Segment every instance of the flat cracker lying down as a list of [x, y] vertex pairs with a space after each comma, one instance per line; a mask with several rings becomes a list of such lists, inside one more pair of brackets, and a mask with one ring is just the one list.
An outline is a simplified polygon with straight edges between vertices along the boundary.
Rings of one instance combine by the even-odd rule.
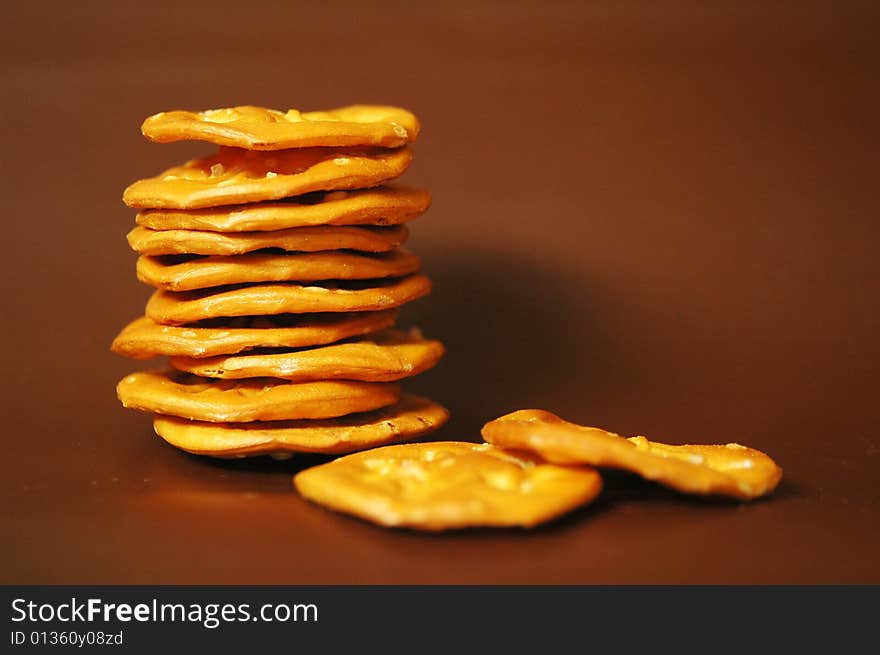
[[348, 338], [376, 331], [393, 325], [397, 318], [397, 309], [379, 311], [331, 314], [281, 314], [273, 316], [243, 316], [232, 318], [218, 318], [187, 325], [172, 326], [160, 324], [145, 316], [137, 318], [123, 328], [110, 346], [113, 352], [136, 359], [148, 359], [159, 356], [206, 357], [237, 353], [258, 348], [298, 348], [332, 343]]
[[228, 288], [223, 287], [185, 292], [156, 291], [149, 299], [146, 308], [146, 315], [156, 322], [168, 325], [177, 325], [219, 317], [336, 312], [352, 312], [375, 311], [397, 307], [426, 295], [431, 289], [430, 279], [420, 274], [413, 274], [404, 277], [371, 281], [363, 283], [354, 282], [334, 284], [315, 283], [307, 285], [287, 284], [262, 284]]
[[158, 257], [143, 255], [138, 258], [136, 268], [138, 280], [159, 289], [174, 291], [187, 291], [236, 284], [269, 282], [374, 279], [398, 277], [416, 272], [420, 266], [420, 259], [404, 249], [396, 249], [387, 253], [373, 254], [333, 251], [305, 253], [253, 253], [229, 256], [196, 256], [186, 255]]
[[136, 220], [139, 225], [155, 230], [187, 229], [226, 233], [257, 231], [275, 231], [285, 229], [326, 225], [344, 226], [361, 225], [385, 226], [402, 224], [414, 219], [426, 211], [431, 203], [431, 196], [427, 191], [396, 185], [365, 189], [315, 193], [278, 202], [266, 202], [188, 210], [172, 209], [144, 209], [137, 214]]
[[384, 526], [434, 531], [480, 526], [510, 526], [531, 527], [553, 519], [592, 501], [603, 486], [597, 472], [587, 467], [569, 467], [544, 463], [529, 455], [509, 452], [491, 445], [446, 441], [389, 446], [352, 454], [298, 473], [293, 479], [296, 488], [306, 498], [334, 510], [353, 515]]
[[352, 105], [331, 110], [302, 112], [292, 108], [286, 112], [248, 105], [195, 112], [178, 110], [159, 113], [149, 117], [142, 124], [142, 133], [150, 140], [163, 143], [189, 139], [198, 140], [253, 150], [274, 150], [318, 146], [339, 146], [370, 145], [386, 147], [397, 147], [416, 140], [419, 132], [419, 122], [412, 113], [399, 107], [376, 105]]
[[400, 387], [393, 383], [378, 383], [347, 381], [324, 381], [293, 383], [275, 379], [263, 378], [230, 381], [204, 378], [176, 371], [141, 371], [126, 376], [117, 384], [117, 394], [124, 407], [196, 420], [220, 423], [281, 420], [333, 418], [357, 412], [371, 411], [398, 402], [400, 395]]
[[386, 330], [342, 343], [280, 352], [259, 352], [203, 358], [172, 357], [170, 361], [173, 368], [206, 377], [225, 379], [242, 379], [258, 377], [269, 377], [299, 382], [342, 379], [376, 382], [395, 381], [414, 376], [432, 368], [444, 355], [444, 347], [439, 341], [426, 339], [417, 331]]
[[265, 421], [245, 423], [212, 423], [160, 415], [154, 417], [155, 432], [172, 445], [192, 453], [225, 458], [267, 454], [276, 455], [299, 452], [336, 454], [350, 452], [420, 437], [440, 427], [447, 421], [449, 414], [446, 409], [430, 400], [410, 394], [403, 394], [398, 402], [377, 410], [324, 420]]
[[265, 153], [223, 147], [216, 155], [192, 160], [166, 170], [154, 177], [136, 181], [124, 190], [123, 199], [128, 206], [138, 208], [194, 209], [281, 199], [317, 191], [374, 187], [399, 177], [411, 163], [412, 155], [407, 147], [392, 150], [369, 148], [308, 148]]
[[184, 254], [227, 256], [244, 254], [266, 249], [275, 249], [292, 252], [317, 252], [339, 250], [350, 250], [368, 252], [387, 252], [403, 244], [408, 237], [408, 228], [402, 225], [384, 227], [372, 226], [344, 226], [320, 225], [261, 232], [256, 231], [229, 233], [184, 229], [154, 230], [138, 225], [128, 233], [127, 240], [132, 249], [141, 254], [154, 256]]

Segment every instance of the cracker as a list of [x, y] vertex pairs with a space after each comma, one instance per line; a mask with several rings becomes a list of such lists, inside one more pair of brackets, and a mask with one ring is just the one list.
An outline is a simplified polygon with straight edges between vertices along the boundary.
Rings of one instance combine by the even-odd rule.
[[294, 477], [294, 485], [305, 498], [335, 510], [354, 515], [381, 525], [433, 531], [479, 526], [512, 526], [531, 527], [550, 520], [591, 501], [601, 490], [601, 479], [596, 471], [587, 468], [567, 467], [543, 463], [529, 456], [507, 452], [491, 445], [456, 442], [435, 442], [389, 446], [345, 456], [334, 461], [302, 471]]
[[206, 377], [228, 379], [241, 379], [253, 377], [269, 377], [297, 381], [340, 379], [371, 381], [394, 381], [419, 374], [433, 367], [444, 354], [443, 345], [438, 341], [425, 339], [418, 331], [407, 332], [391, 329], [344, 343], [281, 353], [261, 353], [203, 358], [174, 357], [170, 362], [173, 368]]
[[427, 191], [396, 185], [369, 189], [315, 193], [280, 202], [266, 202], [235, 206], [191, 210], [151, 209], [138, 212], [136, 219], [139, 225], [157, 230], [184, 229], [224, 232], [269, 231], [320, 225], [395, 225], [414, 219], [426, 211], [432, 202]]
[[387, 147], [396, 147], [415, 140], [420, 128], [419, 122], [411, 112], [398, 107], [373, 105], [353, 105], [325, 111], [301, 112], [293, 108], [286, 112], [254, 106], [243, 106], [194, 112], [181, 110], [164, 112], [148, 117], [142, 124], [142, 133], [150, 140], [163, 143], [185, 140], [197, 140], [254, 150], [275, 150], [319, 146], [346, 146], [367, 145]]
[[148, 300], [145, 314], [156, 322], [168, 325], [178, 325], [218, 317], [269, 315], [288, 313], [375, 311], [399, 306], [428, 294], [431, 289], [430, 279], [420, 273], [402, 278], [364, 283], [355, 282], [319, 285], [273, 284], [181, 292], [158, 290]]
[[156, 257], [144, 255], [138, 258], [136, 269], [139, 281], [154, 287], [174, 291], [186, 291], [233, 284], [269, 282], [371, 279], [402, 276], [417, 271], [420, 266], [420, 259], [406, 250], [401, 249], [377, 255], [335, 251], [310, 253], [253, 253], [231, 256], [174, 256]]
[[191, 160], [182, 165], [168, 169], [158, 176], [137, 181], [124, 190], [123, 200], [129, 207], [191, 209], [280, 199], [323, 190], [352, 189], [376, 186], [400, 176], [410, 164], [412, 155], [407, 147], [392, 150], [369, 148], [304, 148], [265, 153], [223, 147], [213, 156]]
[[315, 252], [337, 250], [350, 250], [366, 252], [386, 252], [403, 244], [408, 236], [408, 230], [404, 225], [387, 227], [323, 226], [293, 228], [266, 232], [245, 232], [229, 234], [195, 230], [154, 230], [138, 226], [128, 232], [127, 239], [132, 249], [141, 254], [155, 256], [181, 254], [220, 255], [225, 256], [238, 255], [265, 249], [278, 249], [295, 252]]
[[274, 379], [258, 378], [236, 381], [207, 379], [175, 371], [145, 371], [130, 374], [117, 384], [117, 394], [124, 407], [207, 422], [238, 422], [332, 418], [358, 412], [374, 410], [397, 402], [401, 392], [397, 384], [344, 381], [321, 381], [295, 384]]
[[256, 348], [296, 348], [323, 345], [386, 328], [395, 324], [398, 310], [390, 309], [385, 311], [331, 314], [260, 316], [246, 316], [208, 321], [192, 325], [177, 326], [159, 325], [146, 316], [135, 319], [122, 330], [112, 343], [111, 350], [119, 354], [136, 359], [147, 359], [158, 356], [205, 357], [238, 353]]
[[435, 430], [447, 421], [448, 413], [445, 408], [427, 399], [409, 394], [403, 394], [398, 402], [385, 408], [335, 419], [238, 423], [208, 423], [158, 415], [154, 419], [154, 428], [157, 434], [174, 446], [191, 453], [221, 457], [231, 457], [298, 452], [340, 454], [420, 437]]
[[670, 445], [650, 441], [642, 436], [628, 438], [597, 428], [575, 425], [543, 410], [520, 410], [491, 421], [483, 427], [482, 434], [486, 441], [504, 447], [531, 451], [552, 462], [624, 469], [682, 492], [705, 495], [718, 494], [742, 500], [750, 500], [772, 492], [781, 478], [783, 472], [770, 457], [759, 451], [734, 443], [722, 445]]

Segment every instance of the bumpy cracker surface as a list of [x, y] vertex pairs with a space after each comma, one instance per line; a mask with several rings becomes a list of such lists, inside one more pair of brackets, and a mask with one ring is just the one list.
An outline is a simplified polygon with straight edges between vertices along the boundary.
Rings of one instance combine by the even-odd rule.
[[772, 492], [781, 478], [782, 470], [764, 453], [738, 444], [712, 445], [669, 445], [650, 441], [641, 436], [628, 438], [597, 428], [575, 425], [543, 410], [520, 410], [487, 423], [482, 430], [483, 437], [489, 442], [504, 447], [532, 451], [553, 462], [625, 469], [683, 492], [703, 495], [718, 494], [742, 500], [750, 500]]
[[156, 291], [148, 301], [145, 314], [156, 322], [168, 325], [177, 325], [218, 317], [269, 315], [291, 313], [374, 311], [396, 307], [421, 297], [430, 292], [431, 282], [425, 275], [415, 274], [403, 278], [365, 283], [350, 282], [333, 285], [316, 285], [307, 286], [292, 284], [259, 285], [228, 289], [222, 288], [184, 292]]
[[403, 276], [419, 269], [421, 260], [413, 254], [402, 249], [380, 254], [362, 254], [336, 251], [309, 253], [253, 253], [231, 256], [174, 256], [156, 257], [143, 255], [138, 259], [136, 268], [138, 280], [153, 287], [174, 291], [185, 291], [234, 284], [267, 282], [372, 279]]
[[205, 357], [238, 353], [256, 348], [296, 348], [328, 344], [348, 338], [376, 331], [393, 325], [397, 317], [397, 310], [391, 309], [377, 312], [361, 312], [349, 314], [256, 316], [245, 316], [227, 319], [216, 319], [203, 324], [179, 326], [160, 325], [147, 317], [137, 318], [124, 328], [112, 343], [111, 349], [118, 354], [137, 359], [147, 359], [158, 356]]
[[381, 525], [432, 531], [478, 526], [514, 526], [531, 527], [552, 519], [591, 501], [601, 490], [601, 479], [596, 471], [586, 468], [566, 467], [542, 463], [526, 455], [509, 453], [491, 445], [456, 442], [435, 442], [389, 446], [345, 456], [329, 463], [302, 471], [294, 477], [294, 484], [304, 497], [335, 510], [355, 515]]
[[255, 150], [273, 150], [317, 146], [344, 146], [365, 145], [396, 147], [415, 140], [419, 131], [419, 122], [412, 113], [399, 107], [372, 105], [353, 105], [325, 111], [301, 112], [295, 109], [285, 112], [254, 106], [243, 106], [194, 112], [181, 110], [164, 112], [148, 117], [142, 125], [142, 133], [151, 140], [162, 143], [190, 139]]
[[265, 153], [222, 147], [216, 155], [190, 161], [167, 170], [155, 177], [136, 181], [125, 190], [123, 200], [129, 207], [191, 209], [280, 199], [316, 191], [373, 187], [400, 176], [410, 164], [412, 155], [408, 148], [390, 150], [371, 148], [304, 148]]
[[396, 225], [412, 220], [426, 211], [432, 202], [427, 191], [395, 185], [368, 189], [311, 194], [282, 202], [265, 202], [246, 205], [190, 210], [152, 209], [139, 212], [136, 218], [138, 225], [156, 230], [187, 229], [221, 232], [270, 231], [320, 225]]
[[341, 379], [369, 381], [394, 381], [413, 376], [430, 369], [440, 360], [444, 353], [443, 345], [438, 341], [425, 339], [416, 331], [386, 330], [351, 342], [281, 353], [262, 353], [204, 358], [172, 358], [170, 363], [176, 369], [207, 377], [226, 379], [241, 379], [255, 377], [269, 377], [297, 381]]
[[222, 457], [240, 457], [249, 455], [276, 454], [295, 452], [324, 453], [346, 453], [423, 436], [442, 426], [449, 417], [445, 408], [427, 399], [404, 393], [398, 403], [379, 410], [334, 419], [290, 421], [258, 422], [244, 424], [199, 422], [173, 417], [157, 415], [154, 419], [155, 432], [172, 445], [192, 453]]
[[374, 410], [398, 402], [400, 390], [396, 384], [343, 381], [326, 381], [295, 384], [274, 379], [252, 379], [236, 381], [206, 379], [175, 371], [143, 371], [126, 376], [117, 386], [117, 394], [124, 407], [207, 422], [238, 422], [332, 418], [358, 412]]
[[333, 226], [304, 227], [265, 232], [245, 232], [228, 234], [195, 230], [153, 230], [139, 226], [128, 232], [127, 239], [132, 249], [141, 254], [154, 256], [182, 254], [217, 255], [225, 256], [238, 255], [265, 249], [276, 249], [295, 252], [318, 252], [344, 249], [367, 252], [387, 252], [404, 243], [408, 236], [408, 229], [403, 225], [386, 227]]

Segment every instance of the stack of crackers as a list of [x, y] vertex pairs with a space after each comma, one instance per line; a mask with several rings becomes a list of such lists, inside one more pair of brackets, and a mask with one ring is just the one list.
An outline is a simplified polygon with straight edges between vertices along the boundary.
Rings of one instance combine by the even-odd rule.
[[223, 457], [263, 454], [284, 457], [294, 452], [345, 453], [420, 436], [444, 424], [449, 413], [434, 401], [402, 392], [398, 381], [432, 368], [445, 353], [441, 342], [424, 338], [419, 331], [396, 328], [398, 307], [430, 293], [431, 281], [419, 272], [420, 259], [402, 247], [408, 236], [406, 223], [424, 213], [431, 202], [427, 191], [388, 184], [407, 170], [420, 123], [409, 111], [394, 107], [357, 105], [324, 112], [277, 111], [252, 106], [197, 112], [175, 111], [156, 114], [143, 122], [143, 135], [154, 141], [203, 140], [220, 146], [216, 154], [170, 168], [157, 176], [135, 182], [124, 191], [124, 203], [139, 210], [136, 227], [127, 235], [130, 246], [139, 253], [137, 279], [155, 288], [144, 314], [126, 326], [111, 345], [115, 352], [138, 359], [168, 356], [170, 368], [133, 373], [120, 381], [116, 392], [125, 406], [155, 413], [154, 430], [168, 442], [186, 451]]

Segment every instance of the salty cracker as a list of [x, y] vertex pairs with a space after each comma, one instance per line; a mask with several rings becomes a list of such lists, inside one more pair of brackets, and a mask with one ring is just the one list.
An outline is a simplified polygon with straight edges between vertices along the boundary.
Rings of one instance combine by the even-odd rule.
[[365, 252], [386, 252], [400, 246], [408, 238], [408, 230], [404, 225], [385, 227], [349, 226], [325, 226], [303, 227], [264, 232], [245, 232], [228, 234], [195, 230], [154, 230], [138, 226], [132, 229], [127, 236], [128, 244], [138, 253], [153, 256], [183, 254], [216, 255], [226, 256], [243, 254], [266, 249], [278, 249], [295, 252], [315, 252], [337, 250], [351, 250]]
[[146, 304], [146, 315], [159, 324], [178, 325], [218, 317], [269, 315], [292, 313], [376, 311], [400, 306], [428, 294], [431, 289], [431, 280], [420, 273], [400, 278], [368, 282], [352, 281], [347, 283], [302, 285], [290, 284], [272, 284], [180, 292], [156, 290]]
[[142, 371], [127, 376], [117, 384], [117, 394], [124, 407], [196, 420], [212, 422], [239, 422], [330, 418], [377, 409], [397, 402], [401, 394], [397, 384], [345, 381], [322, 381], [296, 384], [275, 379], [257, 378], [235, 381], [207, 379], [176, 371]]
[[544, 463], [527, 455], [510, 453], [491, 445], [459, 442], [432, 442], [389, 446], [349, 455], [298, 473], [293, 480], [298, 491], [308, 499], [332, 509], [357, 516], [381, 525], [432, 531], [479, 526], [514, 526], [531, 527], [550, 520], [591, 501], [601, 490], [601, 478], [595, 470], [582, 467], [567, 467]]
[[734, 443], [722, 445], [669, 445], [650, 441], [642, 436], [628, 438], [597, 428], [581, 426], [566, 421], [551, 413], [540, 410], [519, 410], [487, 423], [482, 430], [484, 440], [502, 447], [527, 450], [538, 454], [552, 462], [624, 469], [682, 492], [707, 495], [712, 494], [724, 495], [741, 500], [749, 500], [771, 493], [781, 479], [782, 471], [770, 457], [759, 451]]
[[346, 453], [419, 437], [437, 429], [448, 420], [448, 411], [437, 403], [411, 394], [403, 394], [398, 402], [382, 409], [333, 419], [240, 423], [207, 423], [160, 415], [154, 417], [155, 432], [172, 445], [188, 452], [219, 457], [230, 457], [297, 452], [320, 453]]
[[256, 348], [296, 348], [323, 345], [390, 327], [397, 320], [397, 310], [390, 309], [385, 311], [330, 314], [259, 316], [244, 316], [226, 319], [217, 319], [194, 325], [172, 326], [158, 324], [146, 316], [137, 318], [126, 326], [112, 342], [111, 351], [136, 359], [147, 359], [158, 356], [205, 357], [238, 353]]
[[364, 145], [396, 147], [415, 140], [421, 127], [412, 112], [397, 107], [376, 105], [352, 105], [324, 111], [301, 112], [293, 108], [286, 112], [254, 106], [241, 106], [195, 112], [179, 110], [164, 112], [148, 117], [142, 124], [142, 133], [150, 140], [162, 143], [191, 139], [254, 150], [274, 150], [318, 146], [345, 146]]
[[369, 381], [394, 381], [419, 374], [435, 366], [444, 354], [444, 346], [438, 341], [425, 339], [417, 330], [406, 331], [391, 329], [344, 343], [282, 353], [261, 353], [203, 358], [174, 357], [170, 362], [174, 368], [201, 376], [225, 379], [241, 379], [253, 377], [269, 377], [297, 381], [341, 379]]
[[391, 150], [372, 148], [305, 148], [266, 153], [222, 147], [214, 156], [191, 160], [182, 165], [173, 167], [154, 177], [137, 181], [124, 190], [123, 199], [129, 207], [191, 209], [280, 199], [316, 191], [373, 187], [400, 176], [410, 164], [412, 155], [407, 147]]
[[137, 214], [136, 220], [139, 225], [156, 230], [187, 229], [221, 232], [271, 231], [293, 228], [323, 225], [396, 225], [412, 220], [426, 211], [431, 203], [431, 196], [427, 191], [396, 185], [361, 190], [315, 193], [279, 202], [266, 202], [243, 205], [190, 210], [156, 209], [143, 210]]
[[388, 253], [376, 254], [362, 254], [336, 251], [309, 253], [252, 253], [230, 256], [174, 256], [156, 257], [144, 255], [138, 258], [136, 269], [138, 280], [153, 287], [174, 291], [185, 291], [234, 284], [268, 282], [372, 279], [402, 276], [417, 271], [420, 266], [420, 258], [405, 250], [399, 249]]

